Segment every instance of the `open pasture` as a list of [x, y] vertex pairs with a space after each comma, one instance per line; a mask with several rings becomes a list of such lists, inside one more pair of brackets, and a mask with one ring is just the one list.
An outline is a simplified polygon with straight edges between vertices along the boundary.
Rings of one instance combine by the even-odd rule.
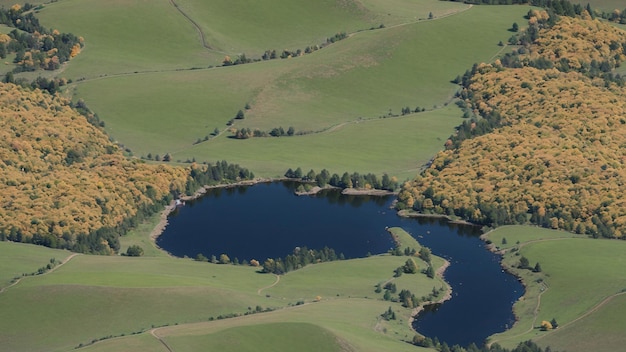
[[[302, 301], [307, 308], [326, 307], [336, 312], [336, 306], [328, 301], [343, 301], [336, 305], [351, 306], [354, 301], [358, 307], [343, 312], [343, 318], [330, 325], [326, 308], [317, 313], [308, 313], [295, 321], [310, 323], [331, 330], [350, 345], [370, 345], [370, 340], [379, 341], [372, 346], [391, 346], [402, 343], [396, 339], [411, 339], [412, 335], [408, 326], [409, 310], [381, 299], [383, 295], [374, 293], [376, 284], [392, 279], [393, 270], [404, 263], [407, 258], [382, 255], [361, 259], [318, 264], [282, 276], [280, 280], [274, 275], [257, 273], [258, 268], [229, 265], [220, 265], [168, 257], [112, 257], [80, 255], [48, 274], [28, 277], [1, 293], [0, 308], [3, 314], [0, 324], [0, 336], [6, 349], [17, 351], [70, 350], [79, 345], [103, 339], [102, 346], [117, 346], [118, 342], [146, 350], [151, 349], [155, 342], [144, 337], [153, 327], [200, 322], [215, 319], [220, 315], [241, 314], [255, 310], [257, 306], [285, 311], [297, 310], [297, 302]], [[417, 295], [427, 295], [434, 286], [438, 288], [445, 284], [438, 279], [429, 279], [423, 274], [405, 275], [395, 280], [399, 288], [408, 288]], [[401, 320], [381, 323], [379, 315], [391, 305], [398, 311]], [[29, 249], [46, 252], [45, 259], [51, 252], [63, 252], [25, 245], [24, 252], [36, 259], [44, 255], [27, 253]], [[37, 320], [38, 328], [47, 332], [36, 339], [31, 338], [32, 322]], [[232, 319], [220, 320], [220, 322], [245, 321], [248, 325], [248, 318], [274, 315], [263, 313]], [[383, 326], [402, 336], [384, 337]], [[291, 322], [290, 315], [278, 315], [276, 322]], [[14, 244], [0, 242], [3, 250]], [[440, 258], [433, 258], [436, 266], [442, 265]], [[14, 255], [11, 263], [18, 263], [21, 259]], [[88, 348], [99, 351], [100, 343]], [[368, 305], [368, 309], [363, 310], [361, 305]], [[328, 343], [335, 341], [334, 337], [328, 339]], [[247, 340], [254, 341], [254, 334]]]
[[166, 0], [145, 1], [141, 0], [115, 1], [80, 0], [65, 0], [46, 5], [37, 15], [41, 23], [62, 32], [70, 32], [85, 38], [85, 46], [80, 54], [64, 67], [59, 75], [73, 80], [119, 74], [127, 74], [136, 72], [184, 69], [195, 67], [206, 67], [214, 64], [221, 55], [213, 55], [202, 47], [194, 27]]
[[35, 246], [26, 244], [0, 241], [0, 269], [0, 289], [8, 286], [13, 279], [22, 276], [22, 274], [29, 274], [37, 272], [39, 268], [46, 267], [53, 258], [57, 261], [63, 261], [72, 253], [62, 250], [57, 250], [39, 246]]
[[[578, 320], [607, 298], [623, 291], [626, 287], [626, 281], [621, 271], [626, 259], [625, 250], [626, 243], [622, 241], [581, 238], [569, 238], [559, 231], [554, 231], [550, 236], [548, 230], [517, 226], [499, 229], [491, 233], [488, 238], [498, 245], [498, 236], [505, 236], [509, 244], [503, 262], [505, 266], [510, 268], [526, 282], [526, 295], [513, 306], [519, 321], [512, 329], [501, 334], [495, 334], [491, 340], [504, 346], [513, 347], [517, 342], [529, 339], [538, 339], [546, 344], [552, 334], [561, 334], [561, 328], [545, 332], [539, 329], [542, 321], [556, 319], [559, 325], [564, 327], [573, 322], [583, 330], [585, 322], [594, 321], [589, 318]], [[518, 268], [521, 257], [528, 258], [531, 269], [538, 262], [541, 268], [541, 272]], [[610, 329], [604, 329], [609, 341], [613, 339]], [[601, 347], [604, 338], [600, 336], [595, 342]]]
[[[507, 30], [513, 21], [521, 21], [528, 8], [520, 6], [476, 6], [450, 17], [359, 33], [312, 54], [297, 58], [210, 69], [125, 75], [79, 82], [74, 92], [76, 98], [83, 98], [105, 123], [111, 136], [139, 155], [172, 153], [174, 160], [195, 159], [200, 162], [223, 159], [243, 165], [261, 176], [281, 176], [288, 167], [325, 168], [336, 172], [357, 171], [396, 174], [410, 176], [440, 148], [459, 122], [460, 111], [448, 107], [444, 109], [445, 120], [441, 120], [441, 113], [417, 114], [414, 121], [420, 120], [418, 129], [383, 119], [377, 126], [359, 123], [365, 120], [400, 114], [404, 107], [439, 110], [451, 100], [458, 86], [448, 82], [476, 62], [488, 61], [502, 49], [496, 44], [511, 35]], [[226, 124], [247, 104], [251, 105], [243, 120], [234, 120], [234, 128], [260, 129], [267, 132], [276, 127], [294, 127], [296, 132], [314, 133], [288, 138], [254, 138], [244, 141], [230, 139]], [[210, 136], [216, 128], [223, 133], [207, 142], [193, 144]], [[426, 146], [422, 156], [412, 157]], [[406, 148], [401, 154], [410, 156], [398, 156], [398, 148]], [[415, 139], [425, 141], [413, 144]]]

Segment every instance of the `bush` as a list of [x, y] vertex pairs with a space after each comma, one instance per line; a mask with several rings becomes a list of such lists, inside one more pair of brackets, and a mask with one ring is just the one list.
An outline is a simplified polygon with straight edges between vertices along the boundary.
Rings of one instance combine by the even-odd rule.
[[144, 252], [144, 251], [140, 246], [136, 245], [133, 245], [129, 247], [126, 252], [126, 256], [136, 257], [143, 256]]

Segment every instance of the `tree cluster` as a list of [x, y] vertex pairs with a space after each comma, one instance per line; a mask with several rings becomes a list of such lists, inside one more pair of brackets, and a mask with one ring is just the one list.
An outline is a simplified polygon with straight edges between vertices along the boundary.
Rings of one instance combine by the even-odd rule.
[[4, 59], [10, 53], [17, 54], [13, 62], [19, 65], [15, 70], [16, 72], [27, 71], [33, 71], [39, 68], [47, 70], [56, 70], [65, 62], [79, 54], [84, 44], [82, 37], [78, 37], [70, 33], [63, 33], [43, 27], [32, 11], [32, 5], [27, 4], [23, 7], [16, 4], [8, 9], [0, 8], [0, 24], [16, 28], [7, 34], [0, 34], [0, 58]]
[[311, 169], [305, 176], [300, 166], [296, 170], [288, 169], [284, 176], [288, 178], [295, 179], [306, 182], [315, 182], [316, 185], [323, 188], [328, 185], [342, 189], [349, 188], [379, 189], [393, 191], [399, 187], [396, 177], [391, 177], [385, 173], [380, 179], [374, 174], [369, 173], [363, 176], [357, 172], [350, 174], [345, 172], [341, 177], [335, 173], [331, 175], [329, 171], [325, 169], [318, 173]]
[[299, 269], [307, 265], [312, 264], [330, 261], [343, 260], [345, 255], [341, 254], [338, 256], [332, 248], [325, 247], [321, 250], [309, 249], [306, 247], [296, 247], [292, 253], [284, 258], [279, 258], [275, 259], [269, 258], [264, 262], [262, 272], [267, 273], [273, 273], [279, 275], [295, 270]]
[[198, 189], [203, 186], [230, 183], [254, 179], [255, 175], [251, 171], [236, 164], [229, 164], [227, 161], [223, 160], [214, 164], [210, 163], [205, 165], [192, 165], [189, 172], [189, 177], [185, 187], [185, 194], [192, 194]]
[[[493, 225], [534, 223], [549, 228], [561, 229], [597, 237], [621, 237], [626, 229], [626, 216], [622, 212], [626, 187], [621, 180], [626, 176], [623, 153], [626, 125], [626, 89], [613, 81], [591, 76], [577, 69], [561, 70], [556, 67], [565, 59], [571, 68], [593, 67], [592, 62], [609, 62], [612, 68], [624, 60], [626, 36], [624, 32], [596, 20], [562, 17], [553, 27], [539, 29], [537, 38], [526, 54], [520, 56], [521, 67], [507, 68], [497, 61], [492, 65], [476, 65], [462, 80], [464, 86], [460, 95], [463, 102], [476, 116], [463, 124], [455, 137], [446, 142], [448, 148], [437, 155], [422, 175], [405, 184], [399, 196], [398, 208], [411, 208], [420, 212], [454, 215], [478, 224]], [[538, 69], [528, 64], [541, 58], [555, 64], [552, 68]]]
[[246, 139], [254, 137], [280, 137], [287, 136], [302, 135], [307, 133], [301, 132], [296, 132], [294, 128], [290, 126], [286, 131], [282, 126], [271, 129], [270, 131], [264, 131], [257, 129], [252, 130], [249, 128], [242, 128], [234, 131], [234, 135], [236, 139]]

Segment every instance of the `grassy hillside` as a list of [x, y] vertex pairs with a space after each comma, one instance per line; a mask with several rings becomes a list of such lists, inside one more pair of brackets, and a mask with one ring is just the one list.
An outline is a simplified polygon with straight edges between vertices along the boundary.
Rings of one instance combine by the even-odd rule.
[[[202, 336], [212, 333], [211, 329], [198, 329], [184, 324], [219, 319], [221, 315], [245, 315], [208, 324], [219, 329], [272, 322], [284, 324], [284, 330], [293, 330], [295, 335], [306, 329], [312, 331], [312, 335], [324, 339], [320, 343], [344, 350], [407, 349], [411, 346], [400, 340], [409, 340], [414, 336], [408, 325], [410, 309], [382, 300], [382, 294], [374, 293], [375, 285], [392, 279], [393, 270], [404, 263], [407, 258], [384, 255], [362, 259], [313, 265], [277, 278], [269, 274], [260, 274], [252, 267], [212, 264], [168, 257], [145, 257], [141, 258], [90, 256], [76, 256], [48, 274], [28, 277], [1, 293], [0, 308], [4, 312], [0, 321], [0, 337], [5, 348], [15, 351], [70, 350], [79, 345], [105, 339], [102, 345], [117, 350], [118, 343], [150, 351], [155, 341], [147, 330], [164, 325], [179, 325], [182, 329], [160, 329], [156, 333], [174, 346], [192, 346], [210, 339], [219, 344], [222, 340]], [[406, 288], [418, 295], [428, 295], [433, 287], [444, 285], [442, 281], [430, 279], [423, 274], [405, 275], [395, 281], [399, 290]], [[19, 247], [14, 244], [0, 242], [0, 253], [6, 263], [3, 267], [21, 267], [22, 255], [3, 253]], [[241, 343], [258, 343], [256, 331], [276, 330], [269, 326], [258, 326], [251, 329], [234, 329], [227, 334], [246, 336]], [[38, 252], [28, 253], [32, 261], [48, 261], [51, 251], [37, 247]], [[384, 321], [380, 316], [391, 305], [398, 315], [398, 320]], [[32, 338], [31, 328], [34, 321], [48, 333]], [[274, 313], [244, 314], [268, 308], [277, 309]], [[312, 325], [286, 324], [298, 321]], [[442, 259], [434, 258], [437, 267]], [[100, 345], [89, 347], [98, 350]], [[329, 280], [337, 281], [329, 286]], [[122, 338], [132, 334], [133, 338]]]
[[0, 250], [4, 255], [0, 257], [0, 290], [10, 285], [13, 280], [20, 277], [24, 274], [36, 273], [39, 268], [45, 267], [49, 264], [51, 259], [63, 262], [71, 253], [66, 251], [51, 249], [43, 247], [11, 242], [0, 242]]
[[86, 39], [83, 53], [70, 65], [65, 68], [61, 75], [71, 79], [115, 74], [132, 73], [136, 71], [154, 71], [207, 66], [214, 63], [219, 56], [213, 55], [201, 46], [193, 26], [181, 16], [167, 0], [158, 0], [147, 2], [138, 0], [107, 2], [92, 0], [66, 0], [47, 5], [37, 15], [42, 23], [65, 32], [78, 33]]
[[[427, 160], [460, 121], [458, 111], [445, 109], [440, 113], [412, 116], [399, 123], [389, 119], [373, 124], [342, 124], [400, 114], [402, 108], [439, 109], [450, 100], [457, 87], [448, 82], [475, 62], [489, 60], [501, 50], [497, 43], [508, 39], [510, 23], [522, 20], [526, 7], [488, 7], [475, 7], [451, 17], [359, 33], [312, 54], [286, 60], [273, 60], [245, 65], [201, 70], [152, 73], [87, 80], [76, 85], [74, 95], [83, 99], [107, 123], [107, 131], [117, 140], [129, 147], [138, 155], [173, 153], [174, 160], [194, 159], [201, 161], [223, 158], [250, 168], [258, 175], [271, 176], [282, 175], [286, 169], [295, 165], [305, 168], [326, 168], [335, 172], [351, 170], [408, 175]], [[258, 129], [269, 132], [272, 128], [293, 126], [296, 132], [327, 132], [289, 138], [254, 138], [248, 141], [232, 140], [226, 132], [208, 142], [193, 145], [197, 141], [209, 137], [215, 129], [226, 130], [226, 124], [247, 104], [251, 105], [244, 120], [236, 120], [233, 128]], [[395, 142], [401, 141], [408, 149], [402, 156], [392, 152], [396, 143], [390, 143], [388, 131], [395, 131], [401, 135], [391, 135]], [[371, 160], [359, 160], [358, 156], [370, 154]], [[465, 36], [475, 38], [470, 45]], [[337, 150], [347, 157], [335, 156]], [[86, 57], [90, 54], [86, 49], [81, 55]], [[391, 155], [398, 160], [384, 160]], [[429, 128], [414, 128], [415, 124]]]
[[[531, 227], [514, 226], [498, 228], [487, 236], [494, 244], [506, 250], [503, 263], [526, 282], [526, 295], [513, 307], [518, 320], [512, 329], [504, 333], [495, 335], [489, 340], [511, 348], [519, 341], [533, 339], [543, 346], [549, 346], [553, 349], [572, 351], [583, 351], [592, 345], [594, 350], [613, 351], [619, 349], [622, 334], [612, 327], [624, 325], [624, 316], [618, 317], [607, 309], [606, 304], [618, 312], [623, 311], [625, 306], [621, 294], [626, 287], [626, 281], [620, 271], [621, 263], [626, 262], [626, 242], [611, 240], [598, 240], [576, 237], [560, 231], [538, 229]], [[541, 272], [533, 272], [528, 269], [518, 269], [521, 257], [528, 258], [531, 267], [540, 262]], [[554, 317], [560, 326], [556, 330], [543, 331], [539, 330], [542, 320], [551, 321]], [[575, 333], [587, 329], [600, 333], [590, 340], [583, 338]], [[502, 238], [507, 238], [507, 244], [501, 246]], [[609, 302], [603, 303], [607, 298], [614, 297]]]

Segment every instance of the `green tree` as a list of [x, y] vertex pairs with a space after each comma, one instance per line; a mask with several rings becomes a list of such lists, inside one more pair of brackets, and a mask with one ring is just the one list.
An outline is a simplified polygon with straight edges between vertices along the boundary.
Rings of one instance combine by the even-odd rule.
[[126, 254], [126, 256], [136, 257], [143, 256], [144, 252], [144, 251], [141, 246], [136, 245], [132, 245], [127, 249]]
[[201, 253], [198, 253], [195, 258], [196, 261], [204, 262], [208, 262], [209, 260], [208, 258]]
[[529, 260], [524, 256], [523, 255], [520, 259], [518, 267], [524, 269], [529, 268]]
[[403, 268], [404, 273], [410, 274], [414, 274], [418, 272], [418, 267], [414, 259], [413, 258], [409, 258], [405, 263], [404, 267]]
[[539, 262], [537, 262], [533, 270], [534, 272], [538, 272], [537, 273], [542, 271], [542, 269]]
[[551, 324], [553, 328], [554, 329], [558, 328], [558, 324], [555, 318], [553, 318], [550, 323], [551, 323]]
[[431, 262], [431, 252], [429, 248], [425, 247], [421, 247], [419, 253], [420, 258], [426, 262], [429, 263]]
[[243, 111], [241, 110], [239, 110], [236, 115], [235, 119], [239, 119], [240, 120], [245, 118], [245, 115]]
[[511, 30], [513, 32], [518, 32], [519, 30], [519, 26], [515, 21], [512, 25]]
[[429, 265], [426, 270], [425, 273], [431, 279], [435, 277], [435, 272], [432, 266], [433, 265]]

